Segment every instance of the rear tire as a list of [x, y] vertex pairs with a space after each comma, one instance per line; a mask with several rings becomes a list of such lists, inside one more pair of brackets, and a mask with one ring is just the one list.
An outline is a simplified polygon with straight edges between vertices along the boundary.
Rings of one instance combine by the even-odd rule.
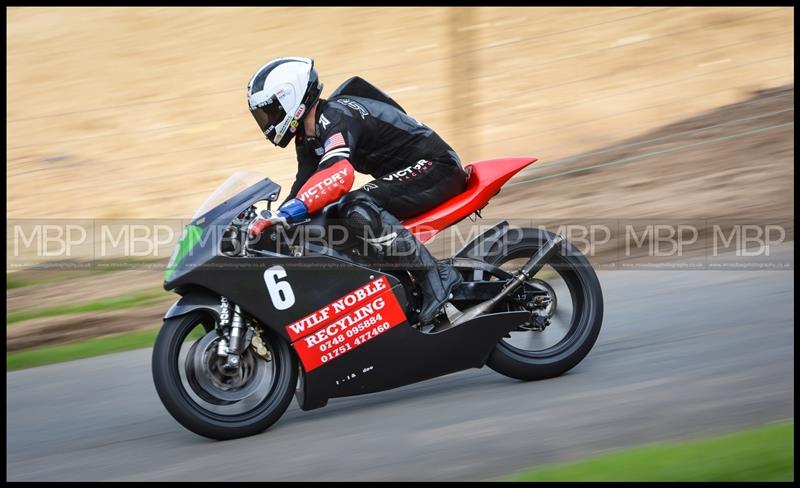
[[152, 360], [152, 373], [157, 392], [166, 409], [179, 423], [196, 434], [216, 440], [225, 440], [253, 435], [264, 431], [282, 416], [291, 401], [297, 381], [297, 361], [288, 343], [272, 331], [265, 331], [262, 337], [272, 355], [273, 371], [269, 391], [259, 403], [249, 410], [228, 415], [213, 411], [191, 396], [181, 377], [180, 368], [187, 367], [178, 360], [181, 349], [188, 334], [202, 323], [208, 332], [213, 332], [213, 325], [216, 318], [204, 311], [195, 311], [185, 315], [166, 319], [156, 339]]
[[[603, 297], [599, 281], [588, 259], [570, 243], [564, 239], [561, 249], [555, 252], [548, 263], [561, 277], [573, 292], [573, 314], [568, 335], [558, 343], [540, 352], [528, 352], [513, 346], [503, 340], [499, 341], [488, 358], [487, 365], [498, 373], [521, 380], [537, 380], [556, 377], [575, 367], [589, 352], [595, 343], [600, 331], [603, 317]], [[500, 249], [500, 243], [484, 260], [499, 267], [503, 262], [522, 257], [529, 257], [548, 241], [554, 238], [555, 234], [542, 229], [510, 229], [505, 249]], [[534, 330], [527, 334], [536, 334]]]

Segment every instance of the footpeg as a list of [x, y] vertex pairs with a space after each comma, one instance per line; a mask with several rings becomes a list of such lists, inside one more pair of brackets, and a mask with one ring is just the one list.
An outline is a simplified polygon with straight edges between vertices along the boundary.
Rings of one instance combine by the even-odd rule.
[[462, 312], [449, 302], [447, 302], [444, 307], [449, 323], [453, 324], [462, 316]]

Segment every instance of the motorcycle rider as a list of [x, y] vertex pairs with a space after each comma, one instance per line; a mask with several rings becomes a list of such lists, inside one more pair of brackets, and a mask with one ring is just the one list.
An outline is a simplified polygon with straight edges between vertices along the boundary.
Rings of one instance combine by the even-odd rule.
[[[359, 77], [349, 78], [326, 99], [319, 98], [324, 84], [319, 82], [313, 59], [301, 57], [281, 57], [266, 63], [255, 72], [248, 85], [249, 109], [268, 141], [284, 149], [294, 137], [298, 163], [296, 178], [287, 198], [276, 211], [266, 211], [252, 222], [248, 231], [251, 237], [257, 236], [273, 224], [299, 221], [340, 199], [336, 211], [347, 227], [370, 246], [385, 262], [400, 265], [412, 272], [424, 295], [418, 318], [421, 325], [433, 320], [461, 280], [460, 274], [445, 262], [437, 261], [429, 252], [400, 222], [430, 210], [465, 190], [467, 176], [455, 151], [431, 129], [408, 115], [402, 107], [380, 90]], [[355, 171], [370, 174], [374, 180], [351, 192]]]

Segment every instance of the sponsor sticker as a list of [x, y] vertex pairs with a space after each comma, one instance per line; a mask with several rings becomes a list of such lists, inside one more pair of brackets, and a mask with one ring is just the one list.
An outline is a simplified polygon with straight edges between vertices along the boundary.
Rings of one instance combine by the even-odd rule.
[[348, 174], [347, 168], [346, 167], [331, 174], [307, 189], [298, 195], [297, 198], [307, 204], [314, 200], [319, 199], [321, 195], [326, 195], [327, 192], [346, 185], [346, 181]]
[[421, 159], [416, 164], [395, 172], [380, 178], [386, 181], [404, 181], [420, 174], [432, 166], [432, 162], [427, 160]]
[[294, 118], [296, 119], [300, 119], [304, 113], [305, 111], [305, 104], [301, 104], [295, 113]]
[[361, 188], [363, 190], [367, 192], [369, 192], [371, 190], [379, 188], [380, 187], [376, 184], [371, 182], [367, 182], [369, 183], [365, 183]]
[[320, 115], [319, 121], [323, 127], [323, 130], [327, 129], [327, 127], [330, 123], [330, 121], [326, 118], [325, 118], [324, 114], [322, 115]]
[[301, 360], [305, 371], [311, 371], [347, 353], [380, 335], [407, 319], [385, 276], [381, 277], [362, 286], [307, 316], [287, 326], [286, 330]]
[[333, 149], [346, 146], [342, 133], [338, 132], [338, 133], [334, 134], [327, 139], [324, 143], [324, 151], [327, 152]]
[[369, 115], [368, 111], [360, 104], [356, 102], [346, 98], [344, 98], [335, 100], [339, 103], [357, 111], [358, 111], [362, 119]]

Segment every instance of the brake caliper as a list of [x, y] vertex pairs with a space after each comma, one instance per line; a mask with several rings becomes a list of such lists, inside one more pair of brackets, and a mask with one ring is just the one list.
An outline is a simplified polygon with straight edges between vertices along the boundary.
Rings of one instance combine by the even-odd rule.
[[550, 320], [552, 316], [551, 306], [554, 300], [548, 295], [536, 295], [532, 300], [525, 302], [523, 306], [531, 312], [530, 319], [519, 327], [523, 330], [542, 331], [550, 324]]
[[262, 331], [260, 328], [256, 328], [256, 332], [253, 336], [251, 342], [252, 346], [258, 355], [262, 357], [267, 361], [271, 361], [271, 355], [264, 344], [261, 335]]

